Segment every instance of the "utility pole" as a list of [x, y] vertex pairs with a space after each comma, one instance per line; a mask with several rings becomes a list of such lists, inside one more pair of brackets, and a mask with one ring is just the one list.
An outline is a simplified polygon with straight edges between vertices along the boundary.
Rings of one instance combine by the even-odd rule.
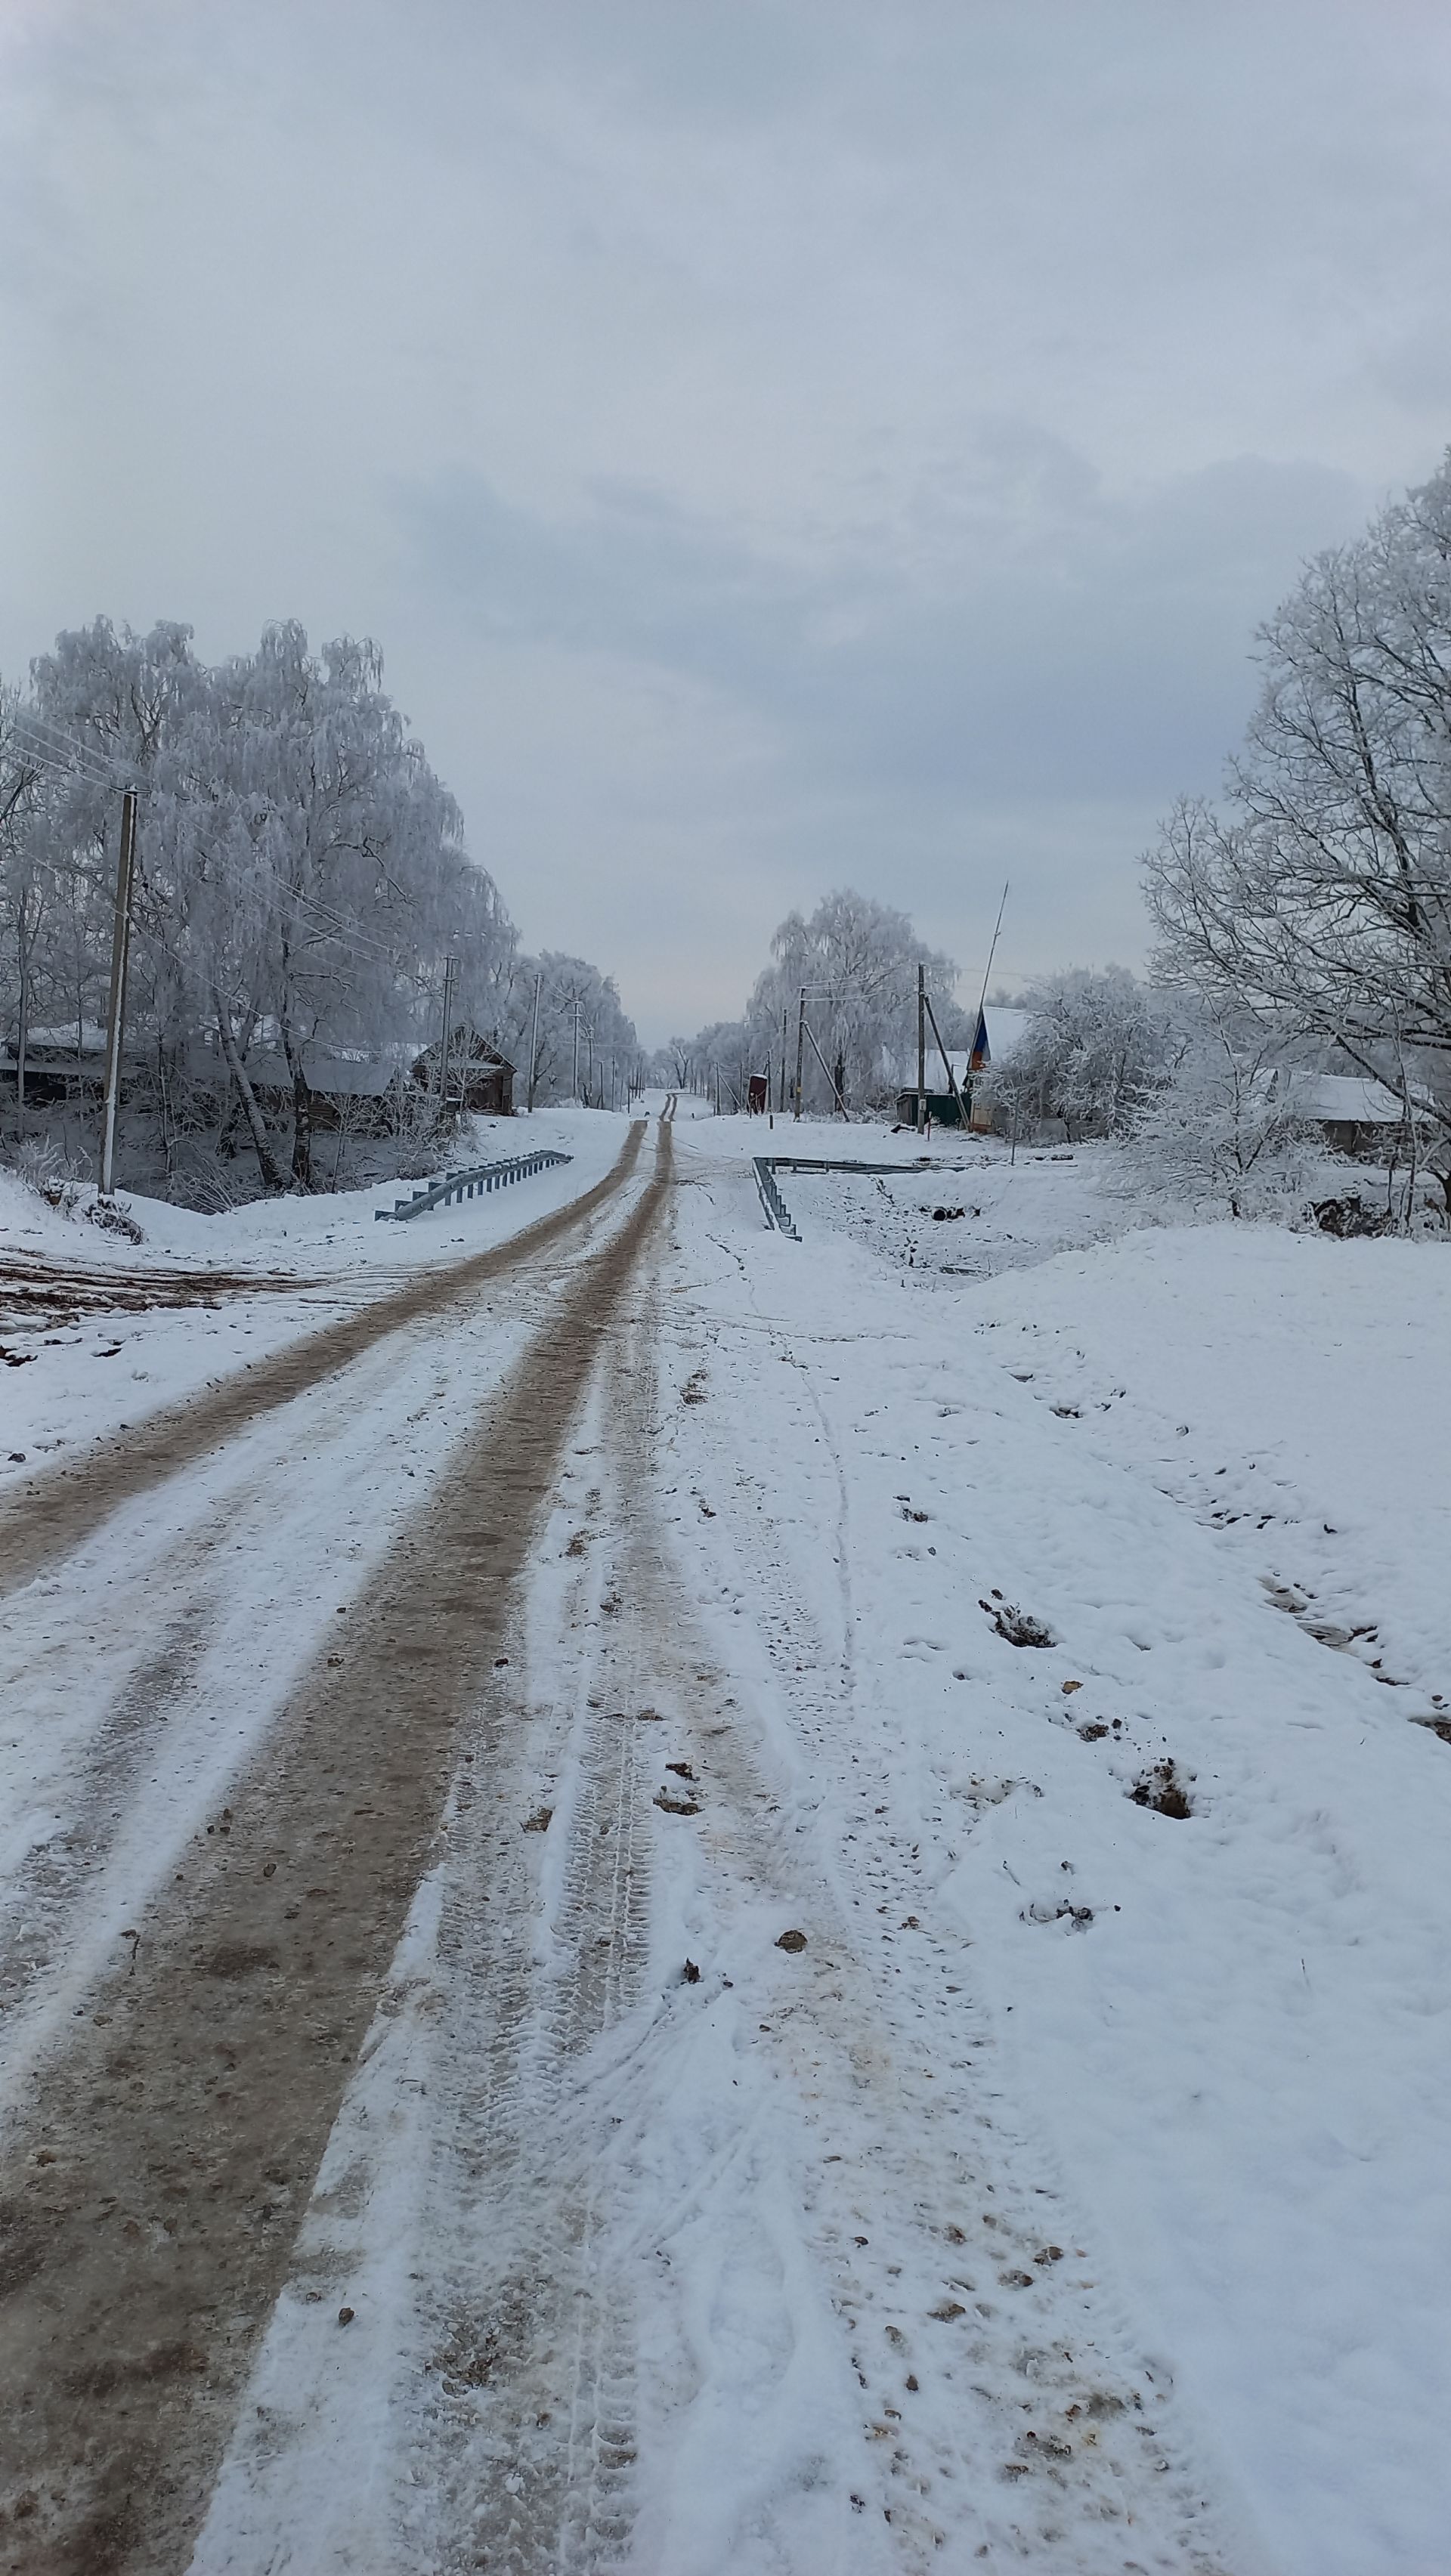
[[782, 1037], [778, 1091], [777, 1113], [784, 1115], [786, 1103], [786, 1079], [788, 1016], [786, 1007], [783, 1003], [782, 1018]]
[[579, 1071], [580, 1003], [578, 993], [574, 998], [573, 1023], [573, 1052], [572, 1097], [577, 1104], [579, 1096]]
[[542, 974], [536, 972], [527, 1099], [528, 1113], [533, 1114], [536, 1082], [538, 1028]]
[[448, 1104], [448, 1077], [453, 988], [457, 972], [457, 959], [448, 956], [445, 962], [439, 1068], [439, 1096], [441, 1109], [446, 1111]]
[[804, 1059], [806, 986], [800, 989], [794, 1101], [794, 1119], [799, 1122], [802, 1114], [802, 1103]]
[[923, 1131], [925, 1111], [926, 1009], [925, 976], [925, 963], [919, 962], [917, 970], [917, 1084], [915, 1125], [918, 1135]]
[[130, 787], [123, 793], [109, 997], [99, 1196], [110, 1199], [113, 1186], [115, 1131], [119, 1090], [130, 924], [130, 905], [136, 833], [137, 791]]

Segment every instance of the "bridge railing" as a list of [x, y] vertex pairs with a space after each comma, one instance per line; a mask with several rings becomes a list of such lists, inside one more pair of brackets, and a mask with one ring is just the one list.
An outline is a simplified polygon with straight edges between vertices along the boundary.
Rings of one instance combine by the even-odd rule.
[[376, 1221], [405, 1221], [430, 1210], [502, 1188], [551, 1166], [568, 1163], [574, 1158], [557, 1150], [538, 1150], [531, 1153], [449, 1173], [420, 1190], [415, 1190], [409, 1200], [396, 1200], [392, 1210], [376, 1209]]
[[801, 1239], [784, 1201], [775, 1177], [774, 1158], [759, 1156], [753, 1159], [758, 1189], [768, 1223], [794, 1241]]

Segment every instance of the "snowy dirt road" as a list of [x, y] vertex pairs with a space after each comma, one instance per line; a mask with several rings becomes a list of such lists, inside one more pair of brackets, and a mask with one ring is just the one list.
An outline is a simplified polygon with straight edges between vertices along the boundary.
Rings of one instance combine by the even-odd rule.
[[[102, 1451], [92, 1473], [57, 1478], [34, 1532], [11, 1510], [4, 1568], [12, 1580], [54, 1564], [53, 1579], [22, 1590], [6, 1625], [8, 1701], [36, 1721], [39, 1802], [64, 1813], [13, 1819], [4, 2058], [10, 2116], [5, 2175], [3, 2405], [10, 2474], [6, 2564], [21, 2568], [183, 2565], [248, 2347], [285, 2271], [287, 2245], [438, 1821], [457, 1710], [490, 1660], [497, 1608], [520, 1561], [590, 1354], [655, 1216], [668, 1167], [668, 1129], [658, 1168], [596, 1250], [588, 1245], [603, 1188], [499, 1251], [394, 1298]], [[338, 1497], [361, 1477], [379, 1487], [378, 1445], [429, 1429], [437, 1493], [420, 1515], [399, 1496], [340, 1539]], [[315, 1647], [316, 1591], [369, 1574], [343, 1633]], [[485, 1349], [471, 1388], [479, 1412], [456, 1436], [471, 1324]], [[480, 1334], [479, 1293], [503, 1284], [517, 1309]], [[424, 1336], [446, 1314], [453, 1347]], [[638, 1129], [617, 1170], [628, 1185]], [[376, 1521], [393, 1519], [381, 1565]]]
[[[1275, 1607], [1241, 1536], [1194, 1515], [1162, 1470], [1157, 1416], [1083, 1437], [1082, 1350], [1069, 1404], [992, 1304], [962, 1314], [852, 1244], [765, 1234], [746, 1157], [708, 1129], [675, 1128], [584, 1226], [359, 1353], [340, 1422], [333, 1376], [264, 1407], [219, 1448], [81, 1518], [9, 1604], [2, 1646], [27, 1695], [33, 1805], [8, 1850], [3, 2405], [9, 2461], [0, 2567], [288, 2576], [896, 2576], [977, 2566], [1087, 2576], [1438, 2576], [1443, 2525], [1437, 2286], [1446, 2276], [1425, 2159], [1447, 2120], [1430, 1884], [1448, 1809], [1446, 1751], [1353, 1656], [1335, 1656]], [[1187, 1821], [1133, 1803], [1134, 1780], [1168, 1750], [1192, 1787]], [[1376, 1871], [1387, 1818], [1409, 1895], [1390, 1913]], [[997, 1604], [1038, 1614], [1041, 1641], [1015, 1643]], [[1025, 1331], [1047, 1341], [1048, 1271]], [[1095, 1319], [1087, 1272], [1068, 1311]]]

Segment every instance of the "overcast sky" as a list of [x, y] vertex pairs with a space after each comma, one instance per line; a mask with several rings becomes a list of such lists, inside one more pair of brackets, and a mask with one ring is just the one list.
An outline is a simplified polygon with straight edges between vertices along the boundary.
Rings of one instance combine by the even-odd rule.
[[1143, 956], [1135, 858], [1177, 789], [1213, 789], [1253, 698], [1252, 632], [1311, 554], [1435, 466], [1451, 432], [1451, 13], [1439, 0], [426, 0], [0, 0], [0, 513], [0, 672], [15, 677], [63, 624], [183, 617], [211, 659], [249, 646], [270, 617], [369, 635], [527, 941], [593, 956], [651, 1039], [738, 1010], [780, 915], [843, 882], [899, 904], [972, 974], [1007, 877], [1006, 973]]

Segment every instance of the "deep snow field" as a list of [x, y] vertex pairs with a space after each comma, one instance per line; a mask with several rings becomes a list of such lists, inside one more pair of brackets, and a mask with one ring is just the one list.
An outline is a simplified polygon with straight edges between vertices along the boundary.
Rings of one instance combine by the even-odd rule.
[[[551, 1992], [565, 1972], [572, 1818], [592, 1815], [585, 1709], [615, 1705], [621, 1655], [668, 1722], [636, 1731], [673, 1764], [638, 1823], [651, 1909], [641, 1982], [531, 2120], [524, 2159], [547, 2213], [589, 2172], [580, 2294], [635, 2322], [622, 2542], [517, 2562], [680, 2576], [881, 2576], [924, 2567], [1277, 2576], [1442, 2576], [1451, 2562], [1451, 2208], [1451, 1868], [1451, 1247], [1178, 1222], [1133, 1204], [1103, 1153], [1024, 1155], [944, 1136], [919, 1174], [915, 1137], [692, 1116], [681, 1102], [671, 1220], [620, 1367], [640, 1424], [626, 1438], [597, 1393], [543, 1533], [519, 1663], [521, 1803], [556, 1822], [507, 1845], [528, 1919], [512, 1949]], [[465, 2093], [494, 1972], [463, 2005], [437, 1942], [478, 1866], [457, 1816], [453, 1846], [417, 1893], [387, 2007], [352, 2079], [301, 2244], [345, 2280], [358, 2323], [340, 2338], [325, 2305], [280, 2302], [195, 2564], [207, 2576], [463, 2565], [406, 2372], [411, 2309], [502, 2257], [517, 2211], [439, 2201], [421, 2179]], [[83, 1443], [263, 1352], [428, 1261], [475, 1251], [588, 1187], [619, 1153], [622, 1120], [561, 1112], [506, 1131], [574, 1154], [562, 1172], [398, 1229], [373, 1222], [387, 1191], [199, 1218], [138, 1203], [139, 1251], [53, 1217], [16, 1187], [0, 1200], [0, 1243], [54, 1260], [256, 1267], [299, 1284], [197, 1310], [88, 1316], [0, 1375], [6, 1451]], [[360, 1414], [306, 1507], [309, 1547], [342, 1496], [349, 1550], [311, 1586], [326, 1626], [451, 1454], [426, 1405], [496, 1374], [529, 1327], [526, 1301], [391, 1382], [385, 1353], [355, 1371], [392, 1447], [386, 1487]], [[84, 1653], [5, 1732], [16, 1872], [64, 1825], [65, 1765], [43, 1737], [83, 1727]], [[800, 1243], [765, 1228], [749, 1157], [795, 1151], [902, 1163], [887, 1180], [781, 1173]], [[271, 1585], [261, 1482], [229, 1636], [263, 1630]], [[253, 1737], [287, 1683], [280, 1645], [247, 1720]], [[124, 1879], [96, 1896], [138, 1922]]]

